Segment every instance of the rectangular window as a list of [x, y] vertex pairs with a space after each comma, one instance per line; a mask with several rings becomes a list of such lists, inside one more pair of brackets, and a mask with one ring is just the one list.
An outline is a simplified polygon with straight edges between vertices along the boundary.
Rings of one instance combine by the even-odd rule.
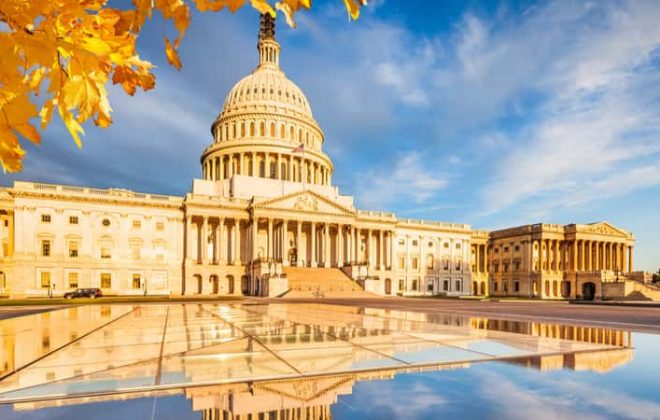
[[506, 247], [505, 245], [504, 250], [505, 253], [509, 251], [509, 249], [507, 245]]
[[402, 279], [400, 279], [399, 282], [399, 290], [401, 291], [405, 290], [405, 281]]
[[412, 246], [418, 246], [418, 242], [417, 240], [413, 240], [412, 242]]
[[78, 216], [70, 216], [69, 219], [69, 224], [72, 224], [77, 225], [79, 222]]
[[101, 279], [100, 277], [101, 283], [101, 288], [107, 288], [105, 289], [111, 288], [112, 284], [112, 280], [111, 275], [110, 273], [101, 273]]
[[51, 279], [51, 273], [49, 272], [41, 272], [40, 278], [41, 282], [41, 287], [44, 288], [48, 288], [50, 287]]
[[69, 288], [74, 289], [78, 288], [78, 272], [69, 272], [68, 277], [68, 282]]
[[42, 213], [41, 218], [42, 223], [50, 223], [51, 221], [51, 215], [49, 214], [43, 214]]
[[101, 252], [100, 257], [103, 259], [110, 259], [111, 257], [111, 250], [109, 246], [102, 246], [101, 248]]
[[418, 280], [416, 279], [414, 279], [412, 285], [412, 287], [413, 291], [417, 291], [418, 289]]
[[157, 222], [156, 225], [156, 230], [159, 231], [163, 231], [164, 229], [164, 223], [162, 222]]
[[131, 251], [132, 259], [135, 260], [140, 260], [141, 258], [141, 245], [139, 244], [131, 244]]
[[443, 242], [443, 247], [445, 248], [449, 248], [449, 244], [450, 243], [446, 242], [444, 244]]
[[398, 262], [399, 260], [399, 268], [401, 269], [405, 269], [405, 258], [403, 257], [399, 257]]
[[140, 289], [141, 287], [141, 275], [139, 274], [133, 274], [132, 279], [132, 288], [135, 289]]
[[416, 270], [417, 268], [418, 270], [418, 259], [417, 257], [413, 257], [412, 260], [412, 269]]
[[139, 220], [133, 220], [132, 223], [132, 227], [135, 229], [140, 229], [141, 227], [141, 221]]
[[462, 282], [459, 280], [458, 279], [455, 283], [456, 287], [455, 291], [461, 291], [462, 287]]
[[517, 245], [514, 246], [514, 251], [517, 252], [519, 251], [519, 246]]
[[165, 252], [165, 248], [163, 244], [159, 244], [154, 247], [154, 251], [155, 257], [157, 261], [162, 261], [164, 260]]
[[508, 283], [507, 281], [503, 281], [503, 290], [504, 292], [508, 292]]
[[520, 286], [518, 281], [514, 282], [514, 290], [515, 292], [519, 292], [520, 290]]
[[456, 243], [456, 247], [457, 251], [459, 249], [461, 249], [461, 243]]
[[405, 245], [405, 241], [404, 239], [400, 239], [398, 242], [398, 244], [402, 246]]
[[498, 282], [494, 282], [493, 285], [494, 292], [498, 292]]
[[443, 290], [445, 291], [449, 291], [449, 282], [448, 280], [444, 280], [443, 283]]
[[50, 256], [51, 250], [51, 245], [50, 240], [43, 240], [41, 244], [41, 255], [46, 257]]
[[433, 283], [428, 283], [427, 288], [428, 291], [433, 292]]
[[78, 242], [76, 241], [70, 241], [69, 244], [69, 257], [72, 258], [77, 258], [78, 256]]

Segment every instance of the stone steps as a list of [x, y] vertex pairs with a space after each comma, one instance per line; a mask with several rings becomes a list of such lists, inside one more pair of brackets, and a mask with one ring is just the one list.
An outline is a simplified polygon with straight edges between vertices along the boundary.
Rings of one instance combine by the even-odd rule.
[[285, 267], [284, 271], [287, 276], [289, 291], [284, 296], [288, 298], [294, 297], [373, 297], [374, 295], [365, 291], [358, 283], [354, 281], [338, 268], [313, 268]]

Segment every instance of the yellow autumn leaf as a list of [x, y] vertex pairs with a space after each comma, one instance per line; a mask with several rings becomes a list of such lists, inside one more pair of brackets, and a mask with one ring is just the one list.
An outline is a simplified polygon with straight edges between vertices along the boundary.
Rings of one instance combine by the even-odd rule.
[[67, 129], [74, 140], [78, 148], [82, 148], [82, 143], [80, 138], [80, 134], [84, 135], [84, 131], [82, 127], [74, 117], [72, 113], [67, 110], [61, 105], [57, 107], [59, 114]]
[[182, 66], [180, 60], [177, 53], [175, 49], [170, 42], [168, 38], [164, 38], [165, 44], [165, 50], [167, 59], [170, 65], [173, 65], [178, 71]]

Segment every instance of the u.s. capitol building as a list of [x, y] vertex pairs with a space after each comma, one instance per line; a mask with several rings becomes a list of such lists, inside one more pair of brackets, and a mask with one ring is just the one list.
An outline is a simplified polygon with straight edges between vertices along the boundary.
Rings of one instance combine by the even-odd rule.
[[379, 294], [384, 295], [513, 295], [555, 299], [603, 296], [608, 290], [604, 283], [645, 284], [632, 269], [633, 234], [603, 222], [585, 225], [530, 225], [493, 232], [475, 231], [467, 224], [401, 219], [391, 212], [357, 210], [352, 196], [343, 195], [332, 183], [333, 163], [323, 150], [324, 134], [314, 118], [305, 94], [279, 69], [280, 47], [274, 36], [274, 21], [263, 16], [258, 45], [259, 63], [253, 72], [237, 83], [228, 94], [221, 112], [212, 125], [213, 142], [201, 153], [202, 179], [194, 179], [191, 192], [182, 197], [138, 193], [123, 189], [100, 189], [16, 181], [13, 187], [0, 190], [0, 295], [20, 296], [59, 295], [78, 287], [100, 287], [105, 295], [227, 295], [298, 296]]

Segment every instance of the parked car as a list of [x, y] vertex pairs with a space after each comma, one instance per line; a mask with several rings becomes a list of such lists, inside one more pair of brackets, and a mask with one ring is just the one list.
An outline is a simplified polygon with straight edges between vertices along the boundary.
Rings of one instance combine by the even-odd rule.
[[102, 297], [102, 291], [98, 288], [79, 288], [74, 291], [63, 294], [65, 299], [69, 299], [81, 297], [85, 297], [93, 299], [100, 297]]

